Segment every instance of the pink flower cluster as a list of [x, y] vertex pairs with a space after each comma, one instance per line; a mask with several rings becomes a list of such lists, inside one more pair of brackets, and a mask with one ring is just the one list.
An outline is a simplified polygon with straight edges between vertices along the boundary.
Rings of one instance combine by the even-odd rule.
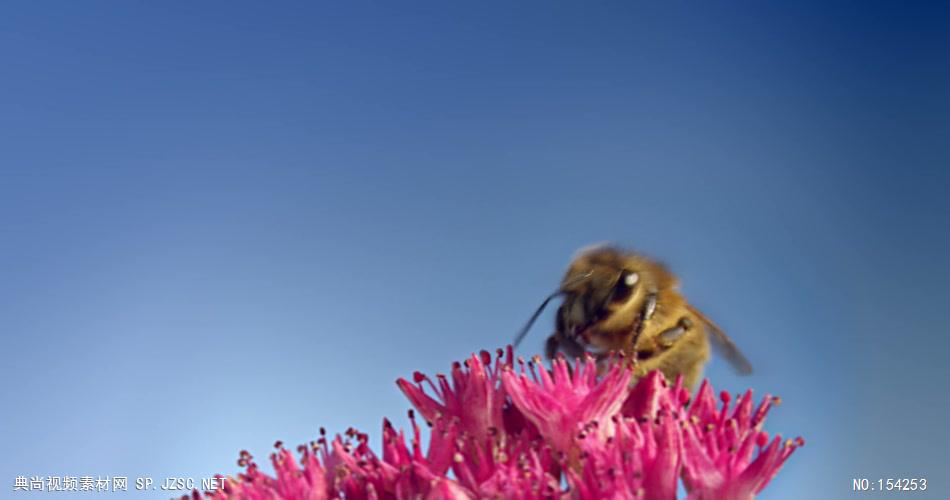
[[734, 401], [726, 391], [717, 398], [708, 382], [704, 382], [694, 397], [678, 382], [671, 385], [656, 371], [630, 387], [632, 372], [623, 362], [615, 362], [601, 376], [593, 359], [577, 360], [573, 366], [561, 359], [553, 361], [550, 372], [536, 361], [515, 360], [510, 348], [493, 357], [486, 351], [452, 367], [451, 376], [414, 374], [412, 382], [401, 378], [397, 383], [430, 428], [427, 451], [422, 450], [420, 428], [411, 410], [412, 436], [407, 445], [406, 436], [384, 419], [382, 457], [369, 448], [367, 435], [352, 430], [329, 441], [324, 434], [318, 441], [299, 448], [299, 459], [280, 445], [271, 458], [277, 477], [263, 473], [245, 451], [239, 462], [247, 470], [226, 480], [222, 489], [204, 494], [213, 499], [364, 499], [573, 498], [580, 499], [625, 498], [674, 499], [680, 478], [690, 499], [748, 499], [762, 490], [803, 440], [782, 440], [761, 430], [765, 416], [777, 399], [767, 396], [754, 408], [751, 390]]

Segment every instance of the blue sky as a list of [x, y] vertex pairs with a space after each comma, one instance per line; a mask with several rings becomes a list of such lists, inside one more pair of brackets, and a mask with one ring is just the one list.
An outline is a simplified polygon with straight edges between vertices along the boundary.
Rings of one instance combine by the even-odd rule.
[[[768, 430], [808, 440], [761, 498], [836, 498], [850, 494], [852, 477], [926, 477], [929, 497], [942, 497], [949, 439], [947, 390], [950, 178], [949, 12], [929, 5], [888, 6], [865, 2], [659, 6], [627, 3], [482, 2], [469, 6], [441, 3], [203, 3], [21, 2], [5, 5], [0, 22], [0, 334], [3, 338], [0, 478], [11, 486], [16, 475], [204, 476], [237, 470], [234, 461], [243, 447], [263, 460], [277, 438], [293, 444], [354, 426], [377, 438], [384, 415], [401, 422], [408, 406], [392, 382], [417, 370], [434, 373], [478, 349], [504, 346], [558, 280], [575, 249], [597, 241], [613, 240], [664, 260], [681, 276], [685, 295], [724, 326], [757, 367], [751, 378], [736, 377], [718, 360], [706, 372], [718, 388], [776, 393], [785, 401], [770, 417]], [[538, 350], [552, 324], [548, 313], [526, 341], [525, 351]]]

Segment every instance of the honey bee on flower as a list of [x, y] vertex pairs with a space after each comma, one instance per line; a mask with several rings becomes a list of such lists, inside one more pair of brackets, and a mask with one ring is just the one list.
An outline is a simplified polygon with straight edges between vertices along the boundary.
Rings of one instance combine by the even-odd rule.
[[517, 336], [515, 342], [516, 347], [547, 304], [555, 297], [564, 298], [557, 311], [554, 333], [548, 337], [545, 348], [546, 356], [551, 360], [560, 350], [572, 357], [581, 357], [589, 353], [603, 359], [613, 352], [621, 352], [636, 364], [638, 378], [654, 370], [660, 370], [671, 383], [682, 374], [687, 387], [695, 387], [710, 356], [710, 343], [741, 374], [752, 373], [751, 364], [731, 339], [712, 320], [686, 301], [678, 289], [678, 279], [663, 265], [642, 255], [608, 246], [595, 246], [581, 251], [571, 263], [557, 291], [546, 299]]

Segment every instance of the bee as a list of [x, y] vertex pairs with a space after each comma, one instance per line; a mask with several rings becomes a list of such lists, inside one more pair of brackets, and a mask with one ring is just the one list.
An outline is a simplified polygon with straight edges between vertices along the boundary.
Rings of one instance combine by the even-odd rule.
[[600, 246], [582, 251], [571, 263], [557, 291], [547, 297], [515, 339], [516, 347], [549, 302], [562, 295], [563, 300], [557, 311], [555, 330], [545, 344], [545, 356], [552, 360], [560, 351], [573, 358], [590, 354], [603, 361], [613, 352], [622, 352], [635, 366], [635, 376], [640, 377], [653, 370], [660, 370], [670, 382], [681, 374], [687, 387], [695, 386], [710, 355], [710, 341], [740, 375], [751, 373], [751, 364], [734, 343], [716, 324], [687, 302], [678, 290], [678, 279], [663, 265], [642, 255], [608, 246]]

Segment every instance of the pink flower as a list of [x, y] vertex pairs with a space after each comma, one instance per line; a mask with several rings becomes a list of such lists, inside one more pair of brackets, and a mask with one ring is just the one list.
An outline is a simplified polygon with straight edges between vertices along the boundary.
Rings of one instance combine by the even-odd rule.
[[721, 393], [721, 408], [706, 381], [692, 400], [679, 379], [672, 387], [658, 371], [647, 375], [630, 389], [631, 369], [622, 359], [612, 361], [601, 376], [593, 359], [577, 360], [572, 367], [563, 359], [554, 360], [550, 373], [538, 361], [515, 365], [511, 348], [492, 357], [485, 351], [453, 366], [451, 377], [437, 376], [435, 381], [417, 372], [413, 383], [401, 378], [397, 383], [430, 427], [428, 449], [422, 452], [420, 428], [410, 410], [411, 439], [384, 419], [381, 459], [369, 446], [367, 435], [352, 430], [329, 441], [324, 434], [308, 447], [301, 446], [299, 461], [279, 444], [271, 459], [276, 476], [263, 473], [245, 451], [239, 461], [245, 472], [227, 480], [220, 490], [206, 493], [208, 498], [267, 499], [381, 498], [444, 499], [493, 498], [537, 499], [558, 497], [584, 499], [623, 498], [674, 499], [680, 478], [692, 499], [747, 499], [762, 490], [803, 440], [783, 441], [777, 435], [771, 442], [761, 426], [775, 399], [768, 396], [754, 410], [750, 390], [731, 407], [729, 394]]
[[645, 498], [666, 499], [675, 498], [681, 462], [679, 453], [680, 443], [679, 423], [669, 414], [664, 413], [655, 418], [642, 421], [617, 415], [613, 417], [616, 431], [614, 435], [604, 440], [596, 439], [591, 435], [584, 435], [579, 443], [583, 466], [567, 470], [568, 482], [577, 490], [577, 496], [582, 499], [623, 498]]
[[612, 432], [612, 417], [619, 412], [628, 394], [631, 371], [616, 362], [604, 377], [597, 378], [598, 364], [591, 358], [576, 362], [572, 375], [564, 358], [552, 360], [552, 375], [545, 369], [537, 370], [535, 363], [540, 363], [540, 358], [530, 365], [530, 379], [524, 372], [517, 374], [511, 369], [504, 370], [502, 374], [505, 389], [515, 405], [540, 432], [556, 451], [567, 453], [574, 448], [575, 435], [581, 431], [580, 426], [593, 423], [597, 424], [592, 430], [604, 438]]
[[[766, 395], [756, 409], [752, 411], [752, 394], [749, 390], [740, 398], [730, 415], [729, 409], [730, 395], [724, 391], [719, 395], [723, 406], [717, 410], [716, 401], [708, 381], [704, 381], [697, 395], [696, 402], [690, 409], [683, 427], [684, 482], [689, 492], [689, 498], [702, 499], [734, 498], [739, 499], [752, 498], [764, 488], [795, 449], [805, 443], [801, 437], [783, 442], [779, 435], [770, 442], [767, 433], [761, 430], [766, 414], [777, 399]], [[753, 460], [753, 453], [757, 448], [758, 452]]]

